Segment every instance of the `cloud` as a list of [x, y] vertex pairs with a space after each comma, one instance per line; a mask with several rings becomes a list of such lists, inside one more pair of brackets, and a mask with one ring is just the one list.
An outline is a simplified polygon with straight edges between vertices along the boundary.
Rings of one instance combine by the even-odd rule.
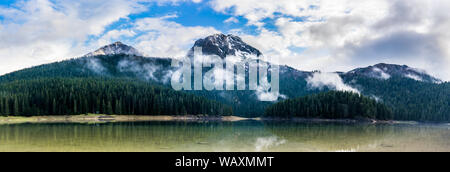
[[[450, 1], [440, 0], [423, 1], [419, 0], [366, 0], [362, 1], [352, 0], [307, 0], [303, 1], [291, 0], [278, 1], [262, 0], [250, 0], [246, 1], [232, 0], [223, 1], [219, 0], [213, 0], [212, 5], [213, 9], [223, 13], [242, 17], [248, 20], [247, 25], [257, 26], [259, 32], [252, 34], [240, 33], [244, 40], [259, 48], [265, 55], [275, 55], [281, 57], [280, 62], [304, 70], [347, 71], [357, 67], [367, 66], [382, 62], [404, 64], [424, 69], [430, 73], [446, 80], [450, 80], [450, 32], [450, 15], [447, 11], [450, 6]], [[298, 47], [303, 50], [300, 52], [292, 47]], [[273, 21], [271, 27], [267, 21]]]
[[[0, 42], [0, 58], [2, 62], [0, 68], [0, 75], [23, 68], [81, 56], [104, 45], [120, 40], [124, 40], [150, 56], [167, 57], [184, 56], [195, 40], [208, 35], [220, 32], [211, 27], [204, 27], [198, 26], [186, 27], [170, 20], [179, 16], [169, 15], [157, 18], [141, 18], [134, 20], [128, 19], [129, 15], [143, 12], [147, 10], [147, 2], [155, 2], [159, 5], [177, 5], [182, 2], [188, 2], [188, 0], [104, 0], [92, 1], [88, 0], [74, 1], [27, 0], [8, 7], [0, 7], [0, 18], [4, 19], [0, 24], [0, 38], [4, 41]], [[124, 21], [119, 28], [115, 26], [108, 31], [107, 27], [119, 21]], [[189, 2], [198, 3], [202, 0], [189, 0]]]
[[[167, 82], [166, 78], [160, 78], [163, 80], [161, 80], [155, 76], [156, 72], [160, 71], [162, 68], [162, 66], [156, 65], [149, 63], [144, 64], [140, 64], [135, 61], [125, 59], [125, 60], [120, 61], [117, 66], [120, 72], [131, 72], [135, 74], [137, 76], [146, 80], [152, 81], [156, 81], [160, 82], [165, 83]], [[171, 71], [170, 70], [165, 73], [171, 73]]]
[[95, 58], [88, 58], [87, 60], [86, 58], [86, 62], [85, 66], [92, 71], [98, 74], [105, 75], [106, 75], [108, 71], [107, 70], [101, 63], [99, 59]]
[[232, 17], [228, 18], [228, 19], [223, 22], [225, 23], [239, 23], [239, 20], [238, 19], [234, 17]]
[[101, 47], [105, 45], [107, 45], [113, 42], [123, 39], [136, 36], [137, 33], [135, 31], [128, 29], [121, 29], [117, 30], [113, 30], [109, 31], [102, 36], [97, 40], [95, 41], [98, 43], [94, 44], [98, 47]]
[[128, 15], [146, 10], [142, 6], [135, 1], [117, 0], [104, 0], [92, 1], [88, 0], [72, 1], [68, 1], [58, 0], [54, 1], [46, 0], [28, 0], [26, 1], [21, 1], [7, 7], [0, 7], [0, 17], [4, 19], [0, 24], [0, 40], [0, 59], [2, 62], [0, 68], [0, 74], [2, 74], [23, 68], [73, 57], [81, 55], [85, 53], [89, 46], [84, 43], [89, 40], [89, 36], [98, 36], [102, 34], [107, 26], [121, 19], [126, 19]]
[[329, 73], [315, 72], [312, 77], [307, 78], [308, 86], [312, 88], [315, 88], [322, 89], [325, 87], [336, 90], [341, 91], [347, 91], [356, 93], [360, 93], [357, 89], [353, 88], [350, 86], [345, 84], [340, 76], [336, 73]]
[[381, 69], [375, 67], [374, 69], [373, 67], [373, 72], [376, 74], [374, 75], [380, 79], [382, 79], [386, 80], [391, 78], [392, 77]]
[[412, 74], [407, 74], [404, 76], [417, 81], [423, 82], [423, 79], [419, 76]]
[[159, 5], [178, 5], [183, 2], [191, 2], [196, 3], [200, 3], [204, 0], [138, 0], [141, 2], [155, 2]]
[[[433, 75], [448, 81], [450, 77], [450, 12], [450, 0], [362, 0], [284, 0], [280, 1], [266, 0], [211, 0], [207, 2], [200, 0], [83, 0], [77, 1], [55, 0], [24, 0], [9, 6], [0, 6], [0, 50], [0, 74], [31, 66], [65, 59], [82, 55], [103, 45], [118, 40], [124, 40], [150, 56], [161, 56], [165, 57], [184, 56], [195, 40], [214, 33], [223, 32], [236, 33], [253, 46], [259, 49], [267, 56], [280, 57], [280, 62], [302, 70], [348, 71], [357, 67], [367, 66], [382, 62], [402, 64], [424, 69]], [[181, 24], [174, 22], [177, 16], [171, 15], [160, 17], [129, 18], [130, 15], [147, 11], [150, 5], [175, 6], [184, 3], [205, 3], [197, 5], [204, 10], [208, 4], [211, 9], [229, 18], [219, 22], [241, 24], [240, 28], [229, 28], [233, 30], [219, 30], [207, 23], [196, 25]], [[121, 20], [125, 25], [111, 26]]]
[[184, 26], [175, 22], [169, 20], [178, 17], [171, 15], [158, 18], [145, 18], [137, 20], [133, 25], [131, 29], [137, 32], [143, 33], [135, 39], [135, 44], [137, 48], [144, 51], [148, 56], [159, 57], [184, 57], [197, 39], [205, 37], [217, 33], [221, 32], [212, 27], [191, 26]]
[[272, 102], [274, 102], [280, 99], [286, 99], [289, 98], [285, 95], [279, 93], [281, 92], [271, 92], [267, 91], [262, 87], [258, 87], [255, 93], [259, 101]]

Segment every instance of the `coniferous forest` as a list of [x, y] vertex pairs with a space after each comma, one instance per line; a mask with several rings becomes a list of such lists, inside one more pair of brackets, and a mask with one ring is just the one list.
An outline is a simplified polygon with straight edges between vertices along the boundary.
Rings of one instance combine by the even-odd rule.
[[295, 99], [291, 99], [283, 101], [272, 106], [267, 109], [265, 115], [268, 117], [277, 117], [290, 118], [294, 117], [307, 118], [340, 119], [368, 118], [373, 119], [388, 120], [393, 119], [393, 115], [392, 111], [389, 107], [370, 98], [362, 96], [362, 95], [349, 92], [342, 92], [332, 91], [330, 92], [315, 94]]
[[[169, 75], [174, 69], [170, 67], [170, 60], [162, 58], [147, 58], [134, 56], [118, 55], [111, 55], [109, 56], [101, 56], [80, 58], [38, 66], [32, 68], [26, 69], [0, 76], [0, 85], [8, 86], [10, 83], [19, 82], [25, 82], [25, 80], [39, 80], [39, 78], [65, 78], [69, 79], [76, 78], [107, 78], [113, 80], [126, 78], [130, 81], [146, 83], [146, 85], [157, 85], [170, 90], [170, 83], [167, 79]], [[450, 86], [449, 82], [437, 83], [422, 82], [400, 76], [394, 76], [386, 80], [342, 73], [341, 76], [345, 83], [359, 90], [364, 95], [375, 99], [391, 108], [393, 112], [393, 120], [432, 121], [450, 121]], [[265, 102], [259, 101], [257, 96], [254, 91], [249, 90], [243, 91], [203, 91], [184, 91], [185, 94], [192, 94], [210, 100], [216, 101], [232, 107], [234, 114], [244, 117], [259, 117], [263, 115], [267, 107], [271, 106], [274, 102]], [[289, 98], [301, 97], [328, 91], [333, 88], [319, 88], [321, 89], [310, 88], [306, 79], [310, 77], [311, 73], [299, 71], [282, 65], [280, 79], [280, 93]], [[8, 109], [1, 109], [12, 113], [14, 101], [10, 94], [8, 102]], [[99, 111], [103, 112], [103, 108], [96, 110], [90, 110], [93, 112]], [[6, 90], [6, 92], [0, 94], [7, 94], [11, 91]], [[116, 102], [111, 102], [114, 107]], [[105, 101], [106, 107], [109, 102]], [[100, 102], [101, 107], [104, 102]]]
[[360, 78], [350, 78], [347, 80], [357, 80], [357, 87], [361, 90], [364, 95], [375, 95], [382, 102], [392, 108], [394, 116], [393, 115], [393, 120], [429, 121], [435, 122], [444, 121], [450, 121], [450, 83], [447, 82], [438, 84], [432, 83], [420, 82], [415, 80], [393, 77], [388, 80], [382, 80], [370, 78], [359, 77]]
[[129, 80], [125, 79], [82, 78], [42, 78], [31, 80], [19, 80], [0, 84], [0, 115], [5, 116], [32, 116], [55, 115], [75, 115], [92, 113], [99, 114], [134, 115], [210, 115], [217, 116], [234, 114], [231, 108], [220, 103], [196, 96], [157, 86], [153, 86], [148, 83]]

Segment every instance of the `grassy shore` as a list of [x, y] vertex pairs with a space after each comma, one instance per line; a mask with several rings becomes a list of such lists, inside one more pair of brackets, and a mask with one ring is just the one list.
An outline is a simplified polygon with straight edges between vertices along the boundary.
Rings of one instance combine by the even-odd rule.
[[13, 116], [7, 117], [0, 117], [0, 124], [9, 124], [32, 123], [86, 123], [111, 122], [128, 122], [151, 121], [227, 121], [231, 122], [236, 121], [249, 120], [248, 118], [244, 118], [235, 116], [211, 117], [205, 116], [149, 116], [127, 115], [107, 115], [91, 114], [86, 115], [58, 116], [45, 116], [23, 117], [17, 117]]

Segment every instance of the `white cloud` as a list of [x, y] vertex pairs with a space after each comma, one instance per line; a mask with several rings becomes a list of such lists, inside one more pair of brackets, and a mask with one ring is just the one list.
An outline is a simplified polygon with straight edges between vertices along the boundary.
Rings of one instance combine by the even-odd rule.
[[[156, 2], [160, 5], [174, 5], [191, 0], [101, 0], [93, 1], [89, 0], [71, 1], [59, 0], [55, 1], [45, 0], [30, 0], [15, 4], [11, 7], [0, 7], [0, 16], [6, 19], [0, 23], [0, 38], [5, 41], [0, 42], [0, 58], [2, 62], [0, 66], [0, 75], [24, 68], [80, 56], [112, 42], [124, 40], [131, 44], [135, 44], [137, 48], [148, 55], [161, 57], [184, 56], [195, 40], [208, 35], [220, 32], [211, 27], [185, 27], [169, 20], [178, 16], [170, 15], [158, 18], [145, 18], [139, 19], [133, 22], [127, 18], [130, 14], [143, 12], [148, 8], [141, 2]], [[122, 19], [126, 21], [125, 25], [112, 30], [105, 30], [108, 26]], [[192, 0], [196, 4], [202, 0]]]
[[406, 74], [405, 77], [418, 81], [422, 82], [423, 80], [421, 77], [413, 74]]
[[[212, 7], [217, 11], [235, 16], [242, 16], [248, 20], [247, 24], [257, 26], [260, 32], [255, 35], [240, 34], [244, 39], [259, 48], [267, 55], [276, 55], [281, 57], [280, 62], [305, 70], [312, 70], [319, 69], [325, 71], [347, 71], [357, 67], [372, 65], [381, 62], [403, 64], [425, 69], [432, 74], [450, 81], [450, 32], [450, 15], [447, 11], [450, 6], [450, 1], [442, 0], [432, 0], [428, 1], [416, 0], [308, 0], [301, 1], [295, 0], [272, 1], [268, 0], [249, 0], [245, 1], [235, 0], [213, 0]], [[268, 18], [274, 20], [276, 31], [266, 31], [264, 21]], [[294, 47], [300, 47], [305, 49], [302, 53], [291, 49]]]
[[132, 29], [137, 32], [141, 32], [145, 33], [136, 38], [136, 48], [140, 49], [149, 56], [158, 57], [184, 57], [197, 39], [205, 37], [220, 32], [212, 27], [202, 27], [198, 26], [192, 27], [187, 27], [175, 22], [170, 21], [168, 20], [172, 18], [177, 16], [172, 16], [168, 17], [154, 18], [145, 18], [137, 20]]
[[228, 18], [228, 19], [223, 22], [225, 23], [239, 23], [239, 20], [238, 19], [234, 17], [232, 17]]
[[392, 77], [381, 69], [375, 67], [374, 69], [373, 67], [373, 73], [374, 71], [377, 78], [378, 76], [378, 78], [386, 80], [391, 78]]
[[313, 88], [317, 88], [322, 89], [322, 88], [327, 87], [330, 89], [332, 89], [340, 91], [347, 91], [356, 93], [360, 93], [357, 89], [353, 88], [350, 86], [345, 84], [340, 76], [336, 73], [329, 73], [315, 72], [312, 77], [307, 78], [308, 86], [309, 86]]
[[0, 74], [2, 74], [30, 66], [61, 60], [81, 55], [85, 53], [89, 46], [84, 44], [90, 36], [99, 36], [105, 31], [105, 27], [121, 19], [126, 18], [130, 14], [144, 10], [143, 7], [134, 1], [118, 0], [101, 0], [93, 1], [89, 0], [71, 1], [67, 1], [59, 0], [55, 1], [45, 0], [29, 0], [20, 2], [8, 7], [0, 7], [0, 16], [5, 19], [1, 24], [0, 41], [0, 59], [2, 62], [0, 66]]
[[[323, 0], [283, 0], [279, 1], [267, 0], [211, 0], [209, 4], [213, 10], [231, 15], [224, 23], [244, 22], [236, 19], [242, 17], [248, 21], [246, 25], [257, 26], [256, 34], [245, 34], [243, 30], [234, 28], [228, 32], [239, 34], [245, 41], [259, 49], [267, 56], [280, 57], [280, 62], [303, 70], [347, 71], [357, 67], [367, 66], [382, 62], [402, 64], [424, 69], [434, 75], [445, 80], [450, 80], [450, 15], [450, 0]], [[220, 32], [214, 28], [202, 26], [184, 26], [171, 20], [174, 15], [158, 18], [149, 18], [139, 19], [129, 27], [120, 27], [110, 31], [104, 28], [121, 19], [132, 23], [127, 17], [131, 14], [147, 10], [144, 2], [154, 2], [158, 5], [178, 5], [185, 2], [200, 3], [205, 1], [199, 0], [83, 0], [77, 1], [55, 0], [27, 0], [8, 7], [0, 7], [0, 30], [0, 61], [0, 74], [31, 66], [83, 55], [103, 45], [121, 39], [135, 45], [140, 50], [151, 56], [183, 56], [196, 39]], [[272, 19], [274, 28], [269, 30], [265, 19]]]
[[109, 31], [99, 38], [96, 42], [96, 46], [99, 47], [109, 44], [113, 42], [121, 40], [122, 38], [133, 37], [137, 34], [135, 31], [128, 29], [121, 29], [119, 30], [113, 30]]
[[183, 2], [191, 2], [196, 3], [200, 3], [204, 0], [138, 0], [136, 1], [143, 2], [155, 2], [159, 5], [178, 5]]

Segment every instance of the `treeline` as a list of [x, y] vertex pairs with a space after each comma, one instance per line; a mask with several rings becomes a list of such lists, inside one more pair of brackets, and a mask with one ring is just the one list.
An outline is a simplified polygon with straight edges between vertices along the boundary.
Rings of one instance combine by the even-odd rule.
[[270, 117], [276, 117], [289, 118], [293, 117], [310, 118], [339, 119], [344, 119], [367, 118], [373, 119], [388, 120], [393, 118], [393, 113], [389, 107], [370, 98], [362, 96], [362, 95], [349, 92], [342, 92], [332, 91], [330, 92], [315, 94], [295, 99], [286, 100], [267, 108], [265, 116]]
[[20, 80], [0, 84], [0, 115], [7, 116], [29, 116], [52, 115], [75, 115], [91, 113], [100, 114], [133, 115], [211, 115], [216, 116], [233, 114], [232, 108], [204, 98], [156, 86], [152, 86], [144, 82], [133, 81], [128, 79], [80, 78], [71, 79], [67, 78], [41, 78], [43, 79], [25, 80]]

